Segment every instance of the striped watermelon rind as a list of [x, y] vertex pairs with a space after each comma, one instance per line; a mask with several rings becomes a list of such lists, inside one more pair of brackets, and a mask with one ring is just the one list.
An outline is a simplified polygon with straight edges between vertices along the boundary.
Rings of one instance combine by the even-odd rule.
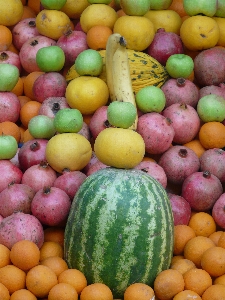
[[173, 216], [169, 199], [165, 190], [158, 181], [142, 171], [108, 168], [93, 173], [85, 180], [79, 189], [73, 201], [65, 230], [65, 258], [69, 267], [78, 269], [85, 274], [88, 283], [101, 282], [109, 286], [115, 298], [122, 298], [125, 290], [129, 285], [135, 282], [141, 282], [153, 286], [155, 278], [161, 271], [169, 268], [173, 252]]

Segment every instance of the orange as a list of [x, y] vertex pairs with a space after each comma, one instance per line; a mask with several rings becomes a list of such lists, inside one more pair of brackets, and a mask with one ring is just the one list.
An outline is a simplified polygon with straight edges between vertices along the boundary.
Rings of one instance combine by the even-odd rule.
[[154, 291], [151, 287], [146, 284], [140, 283], [134, 283], [127, 287], [127, 288], [124, 293], [124, 300], [149, 300], [154, 299]]
[[41, 106], [41, 103], [37, 101], [33, 100], [31, 101], [29, 101], [21, 107], [20, 114], [20, 120], [22, 124], [25, 128], [28, 128], [29, 121], [35, 116], [37, 116], [39, 114], [39, 110]]
[[70, 19], [64, 12], [56, 10], [49, 10], [45, 9], [43, 10], [42, 10], [37, 14], [35, 22], [36, 22], [36, 27], [38, 31], [40, 34], [55, 40], [57, 40], [70, 29]]
[[12, 42], [8, 48], [8, 51], [11, 51], [17, 54], [19, 54], [19, 50], [15, 47], [13, 43]]
[[217, 23], [213, 18], [201, 15], [195, 15], [197, 16], [192, 16], [184, 20], [180, 28], [180, 36], [183, 43], [185, 47], [189, 49], [194, 51], [207, 49], [215, 46], [218, 42], [220, 34], [219, 27]]
[[215, 247], [215, 245], [212, 240], [207, 237], [201, 236], [196, 236], [188, 241], [185, 246], [184, 249], [184, 256], [185, 258], [190, 260], [193, 261], [197, 268], [200, 268], [201, 266], [201, 258], [203, 253], [208, 249], [212, 247]]
[[107, 84], [101, 79], [97, 77], [85, 76], [80, 76], [70, 81], [68, 85], [67, 85], [65, 97], [70, 107], [77, 109], [83, 114], [87, 115], [92, 114], [99, 108], [107, 104], [109, 96], [109, 92]]
[[203, 236], [208, 237], [208, 236], [216, 231], [216, 224], [212, 216], [209, 214], [205, 212], [199, 212], [191, 216], [188, 226], [192, 228], [195, 232], [196, 236]]
[[200, 142], [205, 149], [219, 148], [223, 148], [225, 145], [225, 127], [222, 123], [218, 122], [207, 122], [202, 125], [199, 132], [199, 138]]
[[8, 290], [1, 282], [0, 284], [0, 299], [3, 300], [9, 300], [13, 298], [10, 298], [10, 295]]
[[175, 300], [199, 300], [203, 299], [195, 292], [190, 290], [185, 290], [180, 292], [172, 299]]
[[36, 100], [35, 99], [33, 92], [33, 86], [34, 82], [40, 75], [44, 74], [44, 72], [36, 71], [29, 73], [24, 79], [24, 95], [28, 97], [32, 100]]
[[18, 142], [20, 141], [20, 137], [21, 137], [19, 126], [13, 122], [9, 121], [5, 121], [0, 123], [0, 134], [9, 135], [13, 136], [16, 140]]
[[18, 96], [24, 95], [23, 94], [23, 80], [20, 76], [16, 84], [12, 90], [10, 91], [13, 93]]
[[64, 229], [59, 227], [49, 227], [44, 230], [44, 241], [51, 241], [59, 243], [63, 248], [64, 244]]
[[217, 277], [225, 274], [225, 249], [221, 247], [216, 246], [208, 249], [204, 252], [201, 258], [201, 267], [206, 271], [213, 277]]
[[51, 241], [45, 241], [40, 249], [40, 261], [41, 261], [49, 257], [56, 256], [63, 257], [63, 248], [59, 243]]
[[126, 16], [122, 16], [117, 19], [114, 25], [113, 31], [114, 33], [118, 33], [124, 37], [127, 43], [126, 47], [133, 50], [142, 51], [145, 49], [150, 45], [153, 40], [155, 33], [154, 26], [153, 24], [148, 18], [139, 16], [132, 16], [124, 15]]
[[185, 146], [189, 148], [195, 152], [198, 157], [200, 157], [205, 151], [206, 150], [202, 145], [198, 139], [195, 139], [183, 145], [184, 146]]
[[225, 44], [225, 19], [223, 18], [217, 17], [213, 17], [213, 18], [216, 22], [219, 28], [219, 39], [217, 43], [217, 46], [223, 46], [224, 48]]
[[181, 18], [185, 16], [187, 16], [187, 14], [184, 9], [183, 2], [183, 0], [173, 0], [171, 4], [168, 8], [170, 10], [172, 10], [178, 13]]
[[58, 256], [51, 256], [53, 257], [48, 257], [40, 262], [41, 265], [44, 265], [48, 267], [54, 271], [57, 277], [64, 271], [68, 269], [68, 266], [65, 260], [62, 258]]
[[120, 17], [126, 15], [126, 13], [121, 9], [120, 8], [117, 12], [118, 17]]
[[222, 232], [218, 240], [217, 246], [225, 248], [225, 232]]
[[52, 287], [56, 285], [58, 283], [56, 274], [49, 268], [47, 266], [41, 265], [37, 265], [28, 271], [26, 278], [26, 285], [27, 289], [37, 297], [42, 298], [47, 297], [48, 294]]
[[65, 283], [58, 283], [51, 289], [48, 296], [48, 300], [76, 300], [78, 299], [78, 295], [77, 292], [73, 286], [69, 284]]
[[212, 279], [210, 275], [204, 270], [196, 268], [192, 268], [194, 269], [191, 269], [185, 273], [183, 275], [184, 280], [185, 284], [185, 289], [191, 290], [195, 292], [200, 296], [201, 296], [208, 287], [212, 285]]
[[35, 11], [30, 7], [26, 5], [24, 5], [24, 9], [23, 14], [21, 18], [21, 20], [23, 20], [27, 18], [36, 18], [36, 14], [37, 15]]
[[12, 263], [17, 267], [24, 271], [27, 271], [33, 267], [39, 264], [40, 255], [40, 251], [38, 247], [34, 242], [27, 240], [23, 240], [16, 242], [12, 247], [10, 253], [10, 258]]
[[8, 0], [7, 2], [5, 1], [1, 1], [1, 8], [0, 21], [0, 25], [10, 26], [14, 25], [20, 21], [22, 17], [23, 13], [23, 5], [21, 1], [19, 0]]
[[160, 299], [168, 300], [173, 298], [176, 294], [184, 290], [184, 280], [182, 275], [179, 271], [171, 269], [168, 269], [161, 272], [157, 275], [155, 280], [154, 283], [154, 289], [156, 297]]
[[196, 236], [196, 235], [193, 229], [187, 225], [181, 224], [179, 225], [174, 226], [174, 249], [173, 251], [174, 255], [178, 255], [183, 253], [186, 243], [191, 239]]
[[37, 297], [30, 292], [29, 290], [25, 289], [21, 289], [16, 291], [11, 295], [11, 296], [10, 300], [37, 300]]
[[26, 273], [17, 267], [13, 265], [8, 265], [1, 268], [0, 269], [0, 283], [2, 283], [8, 290], [10, 294], [10, 295], [16, 291], [20, 289], [26, 288], [25, 287], [26, 277]]
[[18, 97], [18, 98], [20, 102], [21, 107], [26, 103], [29, 101], [30, 101], [32, 100], [28, 97], [23, 95], [19, 96]]
[[113, 300], [113, 295], [109, 287], [102, 283], [95, 283], [87, 286], [83, 289], [80, 296], [80, 300]]
[[184, 259], [184, 256], [182, 255], [174, 255], [171, 260], [171, 265], [175, 263], [180, 260]]
[[180, 31], [181, 23], [182, 25], [182, 20], [178, 13], [175, 11], [167, 9], [168, 10], [149, 10], [144, 16], [148, 18], [153, 24], [154, 26], [155, 32], [160, 28], [164, 28], [166, 32], [171, 32], [175, 33], [179, 35]]
[[209, 235], [209, 238], [214, 242], [216, 246], [218, 246], [218, 242], [220, 237], [223, 232], [224, 231], [217, 231]]
[[66, 283], [72, 285], [76, 290], [79, 295], [82, 291], [87, 285], [87, 280], [84, 274], [80, 271], [76, 269], [70, 269], [63, 271], [58, 277], [58, 282], [61, 283]]
[[220, 284], [225, 285], [225, 274], [220, 276], [219, 276], [216, 278], [215, 279], [213, 283], [214, 284]]
[[106, 26], [109, 27], [112, 31], [116, 21], [118, 18], [118, 16], [115, 10], [111, 7], [107, 5], [103, 4], [96, 4], [94, 5], [90, 5], [85, 8], [82, 13], [80, 17], [80, 24], [82, 28], [82, 29], [86, 34], [93, 26], [100, 25]]
[[217, 284], [211, 286], [204, 292], [202, 296], [202, 300], [225, 300], [225, 286]]
[[12, 42], [12, 34], [11, 30], [7, 27], [3, 25], [0, 25], [0, 51], [4, 51], [8, 50], [8, 49]]
[[71, 0], [67, 0], [65, 5], [61, 8], [61, 12], [62, 11], [71, 19], [79, 19], [82, 13], [85, 9], [86, 7], [90, 5], [90, 3], [86, 0], [75, 0], [77, 1]]
[[185, 272], [191, 269], [196, 267], [194, 263], [190, 260], [186, 259], [181, 259], [171, 264], [170, 268], [178, 271], [183, 275]]
[[40, 11], [40, 0], [27, 0], [27, 4], [29, 8], [30, 7], [37, 15]]
[[10, 251], [7, 247], [2, 244], [0, 244], [0, 268], [4, 267], [5, 266], [10, 264]]
[[89, 48], [96, 50], [99, 50], [106, 49], [107, 39], [108, 41], [109, 36], [113, 33], [111, 29], [109, 27], [100, 25], [95, 25], [97, 26], [93, 26], [90, 30], [88, 30], [86, 38]]
[[22, 140], [19, 142], [24, 143], [30, 140], [33, 140], [34, 138], [30, 133], [28, 129], [27, 129], [23, 132], [22, 136]]

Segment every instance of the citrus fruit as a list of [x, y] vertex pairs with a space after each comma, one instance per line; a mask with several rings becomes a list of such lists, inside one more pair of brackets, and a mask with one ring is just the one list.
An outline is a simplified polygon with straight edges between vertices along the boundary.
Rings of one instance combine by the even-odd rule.
[[225, 127], [222, 123], [213, 121], [214, 122], [208, 122], [203, 124], [200, 129], [199, 134], [199, 140], [202, 145], [205, 149], [217, 148], [221, 148], [225, 147]]
[[79, 19], [81, 14], [87, 6], [91, 5], [90, 4], [87, 0], [75, 0], [77, 1], [71, 0], [67, 0], [65, 4], [61, 9], [70, 19]]
[[14, 25], [20, 21], [22, 17], [23, 13], [23, 5], [21, 1], [19, 0], [10, 0], [6, 2], [6, 1], [1, 0], [0, 3], [0, 25], [10, 26]]
[[84, 168], [91, 159], [92, 151], [91, 145], [89, 141], [81, 135], [77, 133], [63, 133], [54, 136], [49, 140], [46, 149], [46, 158], [50, 166], [55, 170], [61, 174], [65, 168], [71, 171], [80, 170]]
[[52, 288], [49, 292], [48, 296], [48, 300], [78, 300], [78, 294], [75, 288], [71, 285], [67, 283], [59, 283], [52, 287]]
[[66, 283], [72, 285], [76, 290], [79, 295], [82, 291], [87, 285], [87, 280], [85, 276], [82, 272], [77, 269], [68, 269], [64, 271], [58, 276], [58, 282], [61, 283]]
[[124, 300], [149, 300], [154, 299], [154, 291], [151, 287], [146, 284], [140, 283], [134, 283], [127, 287], [124, 293]]
[[97, 157], [100, 161], [106, 165], [118, 168], [133, 168], [141, 162], [144, 156], [145, 152], [145, 144], [143, 139], [140, 134], [134, 131], [129, 129], [117, 128], [106, 128], [100, 132], [95, 140], [94, 147], [94, 151]]
[[9, 47], [12, 43], [12, 33], [8, 27], [3, 25], [0, 25], [0, 51], [4, 51], [8, 50]]
[[102, 283], [92, 283], [94, 284], [90, 284], [83, 289], [80, 295], [80, 300], [97, 300], [101, 299], [108, 300], [113, 300], [113, 295], [109, 287]]

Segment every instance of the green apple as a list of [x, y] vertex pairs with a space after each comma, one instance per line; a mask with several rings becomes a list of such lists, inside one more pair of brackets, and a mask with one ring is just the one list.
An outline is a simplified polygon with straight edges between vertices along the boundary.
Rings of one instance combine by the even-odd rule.
[[173, 0], [151, 0], [150, 3], [150, 10], [164, 10], [168, 9], [171, 4]]
[[122, 9], [125, 13], [125, 14], [133, 16], [142, 16], [146, 14], [149, 10], [150, 8], [150, 4], [151, 0], [120, 0], [120, 5]]
[[59, 71], [63, 68], [65, 61], [65, 55], [63, 50], [58, 46], [48, 46], [46, 47], [40, 48], [37, 52], [36, 56], [36, 60], [37, 64], [41, 71], [46, 72], [55, 72]]
[[107, 109], [107, 118], [109, 122], [112, 126], [126, 129], [130, 127], [134, 122], [135, 121], [137, 112], [136, 108], [132, 103], [128, 102], [115, 101], [110, 103]]
[[103, 67], [103, 61], [102, 57], [98, 51], [92, 49], [88, 49], [83, 51], [76, 57], [75, 64], [74, 64], [76, 72], [81, 76], [84, 75], [94, 76], [98, 76], [101, 74]]
[[197, 106], [197, 111], [200, 118], [203, 122], [210, 122], [214, 121], [221, 122], [225, 119], [225, 100], [223, 97], [213, 94], [209, 94], [199, 99]]
[[2, 134], [1, 136], [0, 134], [0, 160], [9, 159], [11, 159], [15, 156], [18, 149], [18, 145], [16, 140], [13, 136], [7, 135]]
[[111, 3], [112, 0], [86, 0], [91, 4], [107, 4], [107, 5]]
[[167, 71], [172, 78], [187, 78], [192, 72], [194, 68], [194, 63], [193, 59], [189, 56], [184, 54], [173, 54], [167, 59], [166, 66], [165, 66]]
[[152, 112], [156, 112], [160, 113], [164, 108], [166, 103], [166, 98], [164, 93], [159, 87], [151, 86], [146, 86], [138, 91], [135, 98], [137, 106], [139, 110], [145, 113]]
[[66, 108], [62, 109], [60, 109], [56, 114], [54, 118], [54, 124], [55, 128], [58, 133], [76, 133], [80, 131], [83, 125], [83, 117], [81, 113], [78, 109]]
[[210, 17], [214, 16], [217, 10], [217, 0], [183, 0], [183, 4], [185, 12], [190, 16], [192, 16], [202, 14], [206, 16]]
[[224, 18], [225, 16], [225, 1], [223, 0], [218, 0], [217, 3], [218, 3], [216, 12], [214, 16], [215, 17], [220, 17]]
[[40, 2], [42, 6], [46, 9], [59, 10], [66, 4], [67, 0], [41, 0]]
[[36, 115], [38, 116], [34, 116], [29, 122], [28, 125], [28, 129], [30, 133], [34, 138], [38, 138], [49, 139], [55, 135], [56, 131], [54, 125], [54, 119], [44, 115]]
[[19, 69], [15, 66], [11, 64], [9, 64], [1, 63], [0, 66], [0, 92], [4, 92], [9, 91], [9, 92], [14, 88], [18, 81], [20, 76]]

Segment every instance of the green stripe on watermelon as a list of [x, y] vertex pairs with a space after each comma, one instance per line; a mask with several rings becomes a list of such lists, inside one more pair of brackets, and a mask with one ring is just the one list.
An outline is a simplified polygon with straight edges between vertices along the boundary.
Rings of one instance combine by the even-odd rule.
[[84, 273], [89, 284], [96, 282], [102, 282], [109, 286], [115, 298], [121, 298], [127, 286], [135, 282], [142, 282], [152, 286], [156, 275], [163, 270], [169, 268], [173, 252], [173, 216], [169, 199], [165, 190], [158, 181], [141, 171], [137, 170], [126, 170], [110, 168], [106, 168], [94, 173], [85, 180], [79, 189], [73, 201], [65, 232], [65, 258], [70, 268], [76, 268]]

